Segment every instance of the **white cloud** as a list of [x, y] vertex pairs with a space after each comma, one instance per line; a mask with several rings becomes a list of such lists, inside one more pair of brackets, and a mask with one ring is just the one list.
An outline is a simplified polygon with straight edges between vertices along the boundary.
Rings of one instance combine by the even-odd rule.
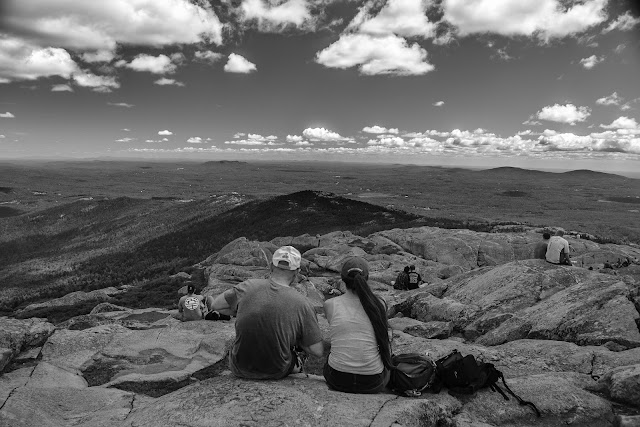
[[2, 139], [6, 138], [5, 135], [1, 134], [0, 135], [0, 139]]
[[163, 130], [158, 132], [158, 135], [167, 136], [173, 135], [173, 132], [172, 132], [168, 130]]
[[611, 94], [611, 95], [597, 99], [596, 102], [597, 104], [602, 105], [608, 106], [611, 105], [615, 105], [617, 106], [621, 104], [624, 100], [622, 97], [618, 96], [617, 92], [615, 92]]
[[196, 51], [194, 55], [195, 58], [200, 61], [213, 63], [223, 58], [224, 55], [208, 50], [204, 50], [206, 51]]
[[444, 105], [444, 101], [438, 101], [432, 104], [434, 106], [439, 107]]
[[63, 49], [50, 47], [42, 48], [19, 39], [0, 35], [0, 77], [6, 82], [14, 80], [34, 80], [42, 77], [59, 76], [68, 79], [72, 74], [78, 70], [78, 66], [67, 51]]
[[186, 85], [183, 82], [177, 81], [173, 79], [165, 78], [164, 77], [154, 81], [154, 84], [162, 86], [169, 85], [173, 85], [183, 87]]
[[4, 113], [0, 113], [0, 118], [15, 118], [15, 117], [11, 112], [8, 112]]
[[351, 138], [346, 138], [335, 132], [328, 130], [324, 128], [306, 128], [302, 133], [305, 138], [312, 141], [342, 141], [351, 140]]
[[242, 56], [234, 53], [232, 53], [228, 56], [228, 60], [224, 67], [224, 71], [228, 72], [237, 73], [250, 73], [257, 70], [257, 66], [246, 59]]
[[135, 138], [126, 137], [119, 139], [115, 140], [115, 142], [130, 142], [135, 140]]
[[51, 89], [52, 92], [73, 92], [73, 90], [70, 85], [66, 84], [56, 84], [58, 85], [53, 85]]
[[289, 142], [294, 142], [296, 143], [304, 141], [302, 136], [294, 135], [287, 135], [286, 137], [286, 141]]
[[581, 59], [580, 64], [586, 69], [591, 69], [596, 65], [604, 60], [604, 57], [598, 57], [595, 55], [591, 55], [590, 57]]
[[244, 0], [240, 6], [242, 17], [246, 21], [257, 21], [259, 29], [263, 31], [276, 31], [290, 25], [297, 27], [302, 27], [304, 23], [312, 18], [307, 0], [290, 0], [282, 2], [267, 2], [263, 0]]
[[587, 107], [577, 107], [572, 104], [563, 105], [555, 104], [552, 106], [547, 106], [543, 108], [537, 114], [537, 118], [543, 120], [551, 121], [573, 125], [577, 122], [583, 122], [590, 116], [591, 110]]
[[203, 141], [201, 137], [190, 137], [189, 139], [188, 137], [187, 143], [202, 143]]
[[405, 142], [403, 138], [395, 136], [388, 136], [390, 137], [385, 137], [377, 139], [372, 139], [367, 142], [368, 145], [379, 145], [397, 147], [401, 147], [405, 146]]
[[363, 132], [377, 134], [398, 134], [399, 130], [396, 128], [389, 128], [383, 127], [376, 125], [375, 125], [371, 127], [364, 127], [362, 130]]
[[632, 29], [636, 25], [640, 24], [640, 17], [634, 18], [628, 10], [625, 14], [618, 16], [618, 18], [610, 23], [607, 27], [603, 29], [602, 33], [607, 33], [614, 30], [624, 31], [628, 31]]
[[581, 136], [570, 133], [559, 133], [549, 136], [540, 136], [538, 140], [542, 146], [548, 146], [547, 149], [562, 151], [578, 151], [587, 150], [591, 148], [593, 140], [590, 136]]
[[130, 132], [130, 129], [126, 128], [122, 128], [124, 129], [120, 129], [125, 132]]
[[87, 87], [91, 88], [95, 91], [100, 92], [111, 92], [111, 88], [116, 89], [120, 87], [120, 84], [117, 82], [115, 77], [107, 76], [102, 76], [96, 75], [86, 71], [81, 71], [73, 74], [73, 79], [77, 85], [83, 87]]
[[624, 44], [619, 44], [614, 50], [615, 53], [618, 54], [622, 53], [626, 47], [626, 45]]
[[365, 75], [391, 74], [400, 75], [421, 75], [433, 70], [434, 66], [427, 62], [427, 52], [416, 43], [410, 45], [402, 38], [392, 35], [380, 37], [363, 34], [347, 34], [341, 36], [338, 41], [316, 54], [315, 60], [326, 67], [344, 69], [358, 66], [361, 73]]
[[640, 127], [634, 118], [629, 118], [625, 116], [621, 116], [608, 125], [600, 125], [600, 127], [607, 129], [639, 129]]
[[259, 134], [255, 134], [249, 133], [248, 135], [244, 133], [236, 133], [233, 138], [240, 138], [246, 136], [246, 138], [244, 139], [233, 141], [225, 141], [225, 144], [248, 145], [280, 145], [275, 142], [278, 140], [278, 137], [274, 135], [264, 136]]
[[118, 107], [130, 108], [135, 107], [133, 106], [135, 105], [122, 102], [120, 103], [115, 103], [107, 102], [107, 105]]
[[145, 54], [140, 54], [133, 59], [131, 63], [124, 65], [128, 68], [138, 71], [150, 72], [156, 74], [169, 74], [175, 72], [177, 67], [168, 56], [161, 54], [156, 57]]
[[222, 25], [212, 9], [202, 1], [194, 2], [186, 0], [113, 0], [96, 2], [92, 1], [46, 0], [15, 0], [3, 13], [4, 25], [43, 43], [78, 50], [108, 50], [113, 51], [117, 44], [150, 46], [159, 47], [177, 44], [193, 44], [210, 41], [220, 45], [222, 41]]
[[435, 36], [436, 24], [429, 21], [426, 15], [426, 8], [430, 3], [422, 0], [389, 0], [379, 12], [376, 16], [372, 16], [371, 10], [374, 5], [373, 3], [369, 3], [362, 7], [357, 15], [346, 29], [362, 33], [382, 36], [394, 34], [405, 37], [415, 37], [430, 38]]
[[294, 144], [297, 146], [312, 146], [315, 144], [309, 143], [311, 142], [304, 140], [300, 140], [302, 141], [298, 141]]
[[531, 117], [521, 124], [533, 126], [536, 125], [541, 125], [542, 123], [536, 120], [535, 119], [534, 116]]
[[241, 140], [225, 141], [224, 144], [239, 145], [266, 145], [266, 142], [262, 140], [242, 139]]
[[580, 33], [607, 20], [606, 8], [609, 0], [586, 0], [582, 2], [572, 2], [568, 3], [561, 0], [503, 0], [499, 1], [491, 0], [444, 0], [442, 6], [444, 13], [443, 20], [453, 25], [461, 36], [482, 33], [492, 33], [508, 36], [536, 36], [542, 40], [547, 41], [552, 38], [560, 38]]
[[111, 50], [104, 49], [93, 52], [86, 52], [81, 55], [83, 61], [90, 63], [105, 62], [111, 62], [115, 57], [115, 52]]
[[246, 133], [239, 132], [233, 135], [234, 138], [241, 138], [247, 135], [246, 134]]

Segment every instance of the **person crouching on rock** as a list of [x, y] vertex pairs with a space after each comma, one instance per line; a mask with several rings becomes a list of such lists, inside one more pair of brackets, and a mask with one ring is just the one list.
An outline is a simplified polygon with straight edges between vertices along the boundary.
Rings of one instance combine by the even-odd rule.
[[346, 286], [346, 294], [326, 301], [324, 305], [325, 313], [330, 325], [331, 350], [323, 372], [324, 376], [329, 388], [339, 391], [353, 393], [378, 393], [385, 388], [389, 380], [392, 364], [385, 303], [373, 294], [367, 282], [369, 273], [367, 261], [358, 257], [348, 258], [341, 269], [341, 277]]
[[189, 284], [187, 288], [187, 295], [182, 296], [179, 301], [178, 308], [181, 321], [203, 320], [203, 313], [204, 305], [202, 301], [202, 295], [195, 295], [195, 287], [193, 284]]
[[305, 297], [290, 286], [295, 280], [300, 268], [301, 256], [299, 251], [291, 246], [284, 246], [273, 252], [270, 277], [266, 279], [249, 279], [217, 296], [213, 301], [212, 309], [221, 313], [231, 312], [237, 316], [235, 325], [236, 337], [229, 355], [230, 370], [238, 377], [250, 379], [279, 379], [302, 370], [302, 362], [298, 355], [298, 348], [318, 358], [323, 355], [323, 347], [322, 336], [313, 306]]

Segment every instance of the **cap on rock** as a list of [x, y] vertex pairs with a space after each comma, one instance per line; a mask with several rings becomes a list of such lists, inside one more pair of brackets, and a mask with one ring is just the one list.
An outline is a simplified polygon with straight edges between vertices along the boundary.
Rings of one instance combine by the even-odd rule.
[[369, 276], [368, 262], [362, 258], [358, 257], [351, 257], [345, 261], [342, 267], [341, 276], [343, 279], [349, 276], [349, 274], [354, 272], [358, 272], [364, 276], [367, 281]]
[[[296, 270], [300, 268], [301, 260], [301, 255], [299, 251], [295, 248], [291, 246], [283, 246], [276, 250], [273, 255], [272, 260], [273, 265], [280, 268], [285, 269], [292, 270]], [[284, 262], [288, 265], [280, 265], [281, 262]]]

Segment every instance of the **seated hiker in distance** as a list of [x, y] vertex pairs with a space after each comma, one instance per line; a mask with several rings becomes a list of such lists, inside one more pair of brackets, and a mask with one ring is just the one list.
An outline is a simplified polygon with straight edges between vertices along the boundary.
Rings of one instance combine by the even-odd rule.
[[342, 268], [341, 277], [346, 286], [346, 294], [326, 301], [324, 305], [326, 317], [330, 325], [331, 350], [323, 373], [329, 387], [338, 391], [354, 393], [376, 393], [382, 391], [388, 383], [392, 364], [385, 304], [372, 292], [367, 282], [369, 273], [367, 261], [358, 257], [348, 258]]
[[185, 321], [202, 320], [203, 318], [204, 307], [203, 298], [201, 295], [195, 294], [195, 284], [189, 283], [187, 287], [187, 294], [181, 297], [178, 304], [178, 310], [181, 321]]
[[323, 353], [322, 336], [313, 307], [306, 298], [290, 286], [294, 281], [300, 268], [301, 256], [299, 251], [291, 246], [283, 246], [273, 253], [270, 277], [266, 279], [249, 279], [217, 296], [211, 305], [213, 310], [223, 313], [231, 313], [237, 316], [235, 325], [236, 337], [229, 355], [230, 370], [238, 377], [252, 379], [279, 379], [301, 370], [301, 362], [297, 355], [297, 347], [316, 357], [321, 357]]

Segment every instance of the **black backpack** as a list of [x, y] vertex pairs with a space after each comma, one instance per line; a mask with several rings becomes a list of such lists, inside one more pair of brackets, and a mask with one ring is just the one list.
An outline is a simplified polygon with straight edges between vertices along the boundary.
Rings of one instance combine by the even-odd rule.
[[432, 359], [423, 355], [416, 353], [407, 353], [392, 356], [392, 362], [395, 367], [391, 369], [388, 387], [397, 393], [412, 397], [420, 396], [422, 392], [431, 387], [436, 380], [436, 366]]
[[529, 406], [535, 411], [537, 416], [540, 417], [540, 413], [537, 407], [531, 402], [523, 400], [512, 391], [507, 385], [503, 375], [492, 363], [477, 362], [473, 355], [464, 356], [455, 349], [452, 353], [436, 361], [436, 367], [437, 381], [432, 388], [434, 392], [439, 392], [442, 387], [447, 387], [451, 395], [462, 394], [473, 394], [478, 390], [482, 388], [489, 388], [493, 391], [499, 392], [506, 401], [510, 399], [497, 384], [500, 379], [506, 389], [520, 404]]

